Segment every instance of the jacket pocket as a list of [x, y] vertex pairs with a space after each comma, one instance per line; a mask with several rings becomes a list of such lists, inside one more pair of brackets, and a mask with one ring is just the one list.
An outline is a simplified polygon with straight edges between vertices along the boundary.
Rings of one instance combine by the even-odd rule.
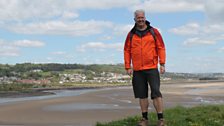
[[152, 50], [147, 51], [149, 52], [145, 52], [143, 62], [144, 60], [144, 65], [149, 66], [149, 65], [153, 65], [154, 53], [153, 54]]
[[141, 54], [136, 50], [132, 50], [131, 53], [131, 55], [133, 67], [139, 69], [140, 68], [142, 63], [141, 62]]

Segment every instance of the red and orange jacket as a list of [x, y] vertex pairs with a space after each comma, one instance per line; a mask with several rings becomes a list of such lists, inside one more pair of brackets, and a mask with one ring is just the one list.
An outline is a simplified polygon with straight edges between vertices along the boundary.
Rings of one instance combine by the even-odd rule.
[[[156, 40], [156, 42], [149, 30], [143, 36], [139, 36], [139, 35], [135, 33], [135, 26], [127, 35], [124, 47], [124, 53], [125, 69], [127, 69], [131, 68], [131, 64], [132, 62], [133, 70], [135, 71], [157, 68], [158, 66], [158, 62], [161, 64], [165, 64], [166, 60], [166, 56], [165, 47], [162, 37], [159, 32], [156, 28], [153, 28], [155, 34]], [[148, 27], [152, 28], [149, 23], [150, 22], [146, 22]], [[130, 39], [131, 33], [132, 32], [133, 34], [132, 39]]]

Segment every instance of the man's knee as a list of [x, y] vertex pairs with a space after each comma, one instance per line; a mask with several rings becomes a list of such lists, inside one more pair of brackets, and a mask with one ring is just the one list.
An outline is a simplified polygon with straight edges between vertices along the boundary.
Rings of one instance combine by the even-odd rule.
[[160, 91], [161, 90], [155, 90], [157, 91], [153, 91], [151, 94], [151, 99], [156, 99], [154, 98], [162, 97], [162, 95]]

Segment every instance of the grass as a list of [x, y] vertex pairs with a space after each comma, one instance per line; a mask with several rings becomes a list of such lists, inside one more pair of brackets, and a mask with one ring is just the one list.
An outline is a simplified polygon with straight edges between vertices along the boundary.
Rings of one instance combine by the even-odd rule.
[[11, 83], [13, 84], [0, 84], [0, 90], [1, 92], [16, 91], [25, 92], [31, 90], [31, 89], [33, 86], [33, 84], [29, 84], [15, 83], [17, 84]]
[[[167, 125], [168, 126], [224, 126], [224, 105], [211, 105], [207, 106], [199, 106], [191, 108], [187, 108], [179, 106], [174, 108], [165, 110], [165, 117]], [[129, 117], [121, 120], [109, 122], [107, 123], [101, 123], [99, 122], [95, 125], [98, 126], [136, 126], [137, 123], [140, 118], [140, 116], [136, 116], [134, 117]], [[151, 113], [149, 116], [150, 120], [150, 126], [156, 126], [157, 118], [155, 113]]]
[[46, 88], [58, 89], [59, 88], [90, 88], [111, 87], [124, 86], [128, 86], [131, 84], [125, 83], [79, 83], [70, 82], [61, 84], [57, 83], [43, 84], [30, 84], [18, 83], [4, 84], [0, 84], [0, 92], [9, 92], [13, 91], [22, 92], [32, 91], [32, 89], [43, 88], [43, 89]]

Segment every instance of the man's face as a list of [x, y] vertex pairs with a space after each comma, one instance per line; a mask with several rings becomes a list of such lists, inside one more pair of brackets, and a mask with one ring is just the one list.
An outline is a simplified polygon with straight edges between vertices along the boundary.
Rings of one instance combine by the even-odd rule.
[[144, 13], [137, 13], [137, 14], [134, 19], [136, 24], [141, 27], [145, 25], [146, 18], [145, 17]]

